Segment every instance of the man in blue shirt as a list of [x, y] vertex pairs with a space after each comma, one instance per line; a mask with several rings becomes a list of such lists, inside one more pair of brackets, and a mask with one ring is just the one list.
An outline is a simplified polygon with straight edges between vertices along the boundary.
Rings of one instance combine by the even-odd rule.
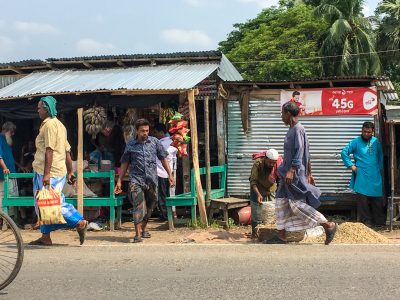
[[[2, 131], [0, 134], [0, 166], [3, 172], [0, 172], [0, 205], [2, 208], [2, 202], [4, 195], [4, 175], [11, 173], [16, 173], [15, 162], [13, 155], [11, 145], [12, 147], [12, 138], [15, 133], [16, 127], [14, 123], [10, 122], [5, 122], [2, 127]], [[14, 195], [18, 194], [17, 184], [15, 178], [14, 180], [10, 180], [9, 189], [10, 194]]]
[[[359, 195], [357, 204], [360, 221], [369, 226], [373, 224], [380, 225], [386, 225], [385, 219], [383, 195], [382, 177], [383, 167], [383, 156], [382, 147], [378, 139], [373, 136], [374, 128], [374, 124], [370, 122], [364, 122], [361, 136], [354, 139], [342, 150], [341, 155], [344, 164], [347, 168], [352, 170], [352, 177], [350, 183], [350, 188]], [[354, 163], [349, 155], [353, 154]]]
[[[136, 234], [133, 240], [134, 243], [141, 242], [143, 238], [150, 238], [151, 236], [149, 232], [145, 230], [148, 221], [152, 213], [154, 206], [157, 202], [157, 189], [158, 185], [157, 166], [156, 160], [157, 158], [161, 161], [162, 165], [167, 172], [170, 186], [175, 186], [175, 181], [167, 159], [168, 153], [157, 138], [149, 136], [149, 122], [145, 119], [138, 119], [135, 124], [137, 139], [131, 139], [127, 144], [121, 159], [121, 169], [115, 189], [116, 194], [122, 192], [121, 187], [123, 178], [129, 166], [129, 177], [130, 179], [128, 196], [133, 206], [133, 220], [135, 227]], [[146, 202], [146, 214], [144, 214], [143, 201], [143, 196]]]

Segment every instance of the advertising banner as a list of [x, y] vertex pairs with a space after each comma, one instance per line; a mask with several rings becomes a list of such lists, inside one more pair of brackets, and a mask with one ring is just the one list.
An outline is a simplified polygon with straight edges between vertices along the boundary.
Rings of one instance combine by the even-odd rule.
[[281, 90], [281, 105], [289, 101], [295, 102], [300, 108], [299, 116], [326, 115], [373, 115], [377, 114], [378, 101], [377, 96], [377, 91], [376, 87], [362, 88], [336, 88], [314, 89]]

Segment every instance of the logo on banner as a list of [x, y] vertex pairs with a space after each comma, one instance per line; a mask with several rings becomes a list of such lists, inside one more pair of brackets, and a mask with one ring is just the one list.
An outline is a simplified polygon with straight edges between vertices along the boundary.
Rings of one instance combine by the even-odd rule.
[[[289, 101], [294, 102], [299, 105], [300, 111], [300, 116], [325, 115], [373, 115], [377, 113], [377, 107], [378, 103], [376, 87], [372, 87], [368, 88], [333, 88], [319, 89], [287, 90], [281, 90], [281, 105]], [[293, 98], [295, 94], [297, 98]]]

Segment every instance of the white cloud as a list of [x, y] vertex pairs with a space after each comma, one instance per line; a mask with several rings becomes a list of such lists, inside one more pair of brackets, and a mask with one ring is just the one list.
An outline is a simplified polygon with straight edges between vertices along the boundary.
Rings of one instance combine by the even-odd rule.
[[247, 4], [247, 3], [254, 4], [255, 4], [261, 8], [265, 8], [273, 6], [273, 5], [278, 6], [279, 2], [279, 0], [238, 0], [239, 2]]
[[99, 54], [106, 54], [111, 51], [116, 49], [116, 48], [113, 44], [109, 43], [105, 43], [99, 42], [95, 40], [87, 38], [83, 38], [85, 39], [80, 39], [76, 44], [76, 49], [82, 54], [88, 54], [92, 55]]
[[169, 29], [162, 31], [160, 35], [161, 39], [168, 42], [172, 44], [189, 45], [199, 46], [204, 48], [213, 46], [211, 39], [207, 34], [201, 31], [195, 30], [170, 29]]
[[43, 23], [28, 22], [16, 21], [15, 24], [16, 30], [20, 32], [34, 34], [56, 34], [60, 31], [57, 28], [49, 24]]
[[9, 53], [13, 51], [14, 51], [15, 47], [15, 43], [9, 38], [5, 36], [0, 36], [0, 53]]

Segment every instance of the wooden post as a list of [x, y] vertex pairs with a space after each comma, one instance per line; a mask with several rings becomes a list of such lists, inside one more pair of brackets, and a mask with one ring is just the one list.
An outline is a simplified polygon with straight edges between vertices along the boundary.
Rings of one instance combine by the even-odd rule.
[[190, 116], [191, 139], [192, 149], [192, 159], [195, 178], [195, 182], [199, 211], [201, 220], [203, 224], [207, 225], [207, 218], [205, 206], [204, 199], [203, 191], [200, 178], [199, 167], [198, 146], [197, 125], [196, 110], [195, 103], [194, 90], [192, 89], [188, 91], [189, 110]]
[[217, 135], [218, 157], [218, 165], [224, 165], [225, 163], [225, 127], [224, 102], [221, 98], [217, 98], [216, 103], [216, 111], [217, 131]]
[[[182, 159], [182, 174], [183, 192], [185, 193], [190, 192], [190, 158], [189, 160], [190, 154], [190, 148], [188, 145], [187, 153], [188, 151], [188, 156], [183, 156]], [[187, 96], [187, 92], [183, 93], [179, 93], [179, 104], [184, 104], [186, 100]]]
[[394, 230], [393, 229], [394, 207], [395, 182], [395, 157], [396, 153], [395, 134], [395, 127], [394, 129], [395, 123], [390, 121], [389, 125], [390, 137], [390, 180], [391, 190], [390, 201], [388, 205], [389, 214], [388, 214], [390, 219], [389, 222], [390, 231]]
[[77, 112], [78, 116], [78, 145], [77, 166], [77, 208], [79, 212], [83, 215], [83, 108], [78, 108]]
[[204, 112], [205, 144], [205, 153], [206, 175], [206, 205], [208, 208], [210, 204], [211, 186], [211, 177], [210, 168], [211, 170], [210, 161], [210, 136], [209, 115], [209, 96], [205, 96], [204, 103]]

